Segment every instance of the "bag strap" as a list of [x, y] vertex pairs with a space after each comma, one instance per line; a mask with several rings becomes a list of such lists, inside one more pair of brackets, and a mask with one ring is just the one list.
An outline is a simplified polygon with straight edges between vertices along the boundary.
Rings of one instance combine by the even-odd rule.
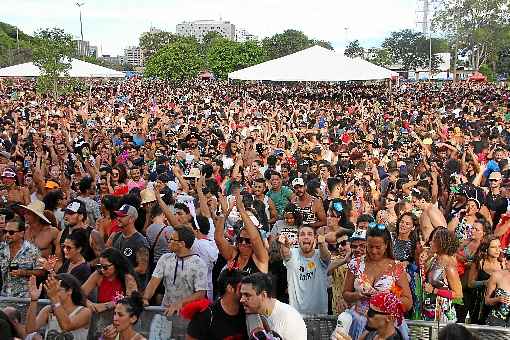
[[153, 252], [156, 244], [162, 232], [165, 228], [166, 226], [163, 225], [163, 226], [158, 233], [153, 243], [150, 248], [150, 252]]

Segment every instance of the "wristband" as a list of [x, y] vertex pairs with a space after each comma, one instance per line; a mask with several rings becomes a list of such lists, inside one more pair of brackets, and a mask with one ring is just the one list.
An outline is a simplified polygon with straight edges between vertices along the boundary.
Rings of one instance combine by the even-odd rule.
[[437, 295], [448, 299], [451, 300], [453, 299], [453, 291], [446, 289], [437, 289], [436, 292]]

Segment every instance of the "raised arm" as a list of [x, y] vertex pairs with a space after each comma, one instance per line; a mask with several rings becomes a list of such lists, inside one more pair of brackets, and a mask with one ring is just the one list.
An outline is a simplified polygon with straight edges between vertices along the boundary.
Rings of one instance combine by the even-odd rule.
[[235, 247], [228, 242], [224, 236], [224, 232], [225, 216], [214, 216], [213, 220], [215, 225], [214, 238], [219, 251], [222, 256], [228, 261], [232, 260], [236, 256], [236, 251]]
[[261, 238], [260, 232], [257, 228], [253, 223], [250, 217], [244, 207], [241, 196], [237, 195], [236, 198], [236, 204], [242, 220], [251, 242], [253, 249], [254, 254], [259, 263], [265, 267], [265, 272], [267, 272], [267, 268], [269, 259], [268, 253]]

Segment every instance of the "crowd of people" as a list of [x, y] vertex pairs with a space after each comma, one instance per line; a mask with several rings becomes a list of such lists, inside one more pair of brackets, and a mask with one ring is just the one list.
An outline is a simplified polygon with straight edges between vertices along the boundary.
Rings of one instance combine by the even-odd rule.
[[[113, 322], [103, 330], [103, 339], [144, 340], [134, 327], [146, 305], [161, 305], [166, 316], [177, 315], [189, 320], [186, 339], [307, 339], [304, 315], [338, 314], [338, 324], [332, 339], [410, 339], [406, 319], [509, 326], [510, 309], [510, 187], [510, 90], [488, 83], [413, 83], [389, 87], [385, 84], [297, 84], [227, 83], [219, 81], [167, 82], [134, 78], [120, 81], [94, 81], [59, 96], [37, 94], [34, 80], [0, 80], [0, 239], [1, 297], [31, 299], [26, 316], [7, 306], [0, 314], [3, 338], [51, 339], [64, 335], [76, 340], [86, 339], [93, 314], [113, 309]], [[161, 315], [151, 320], [163, 340], [172, 329], [167, 318]], [[37, 301], [47, 298], [52, 304], [38, 311]]]

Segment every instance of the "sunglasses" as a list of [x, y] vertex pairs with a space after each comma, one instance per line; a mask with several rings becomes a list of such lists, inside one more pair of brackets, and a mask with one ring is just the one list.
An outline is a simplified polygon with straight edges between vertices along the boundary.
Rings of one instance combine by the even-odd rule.
[[345, 247], [347, 244], [347, 240], [343, 240], [337, 243], [339, 246]]
[[245, 243], [243, 244], [250, 245], [251, 243], [251, 242], [250, 238], [240, 237], [238, 239], [238, 243], [241, 244]]
[[110, 267], [114, 265], [112, 264], [107, 265], [101, 264], [96, 264], [96, 266], [95, 266], [97, 271], [107, 270]]
[[19, 231], [9, 230], [2, 230], [1, 232], [5, 234], [8, 234], [12, 236], [13, 235], [21, 231], [17, 230]]
[[368, 227], [371, 228], [377, 228], [379, 230], [385, 230], [386, 228], [387, 227], [383, 224], [375, 223], [376, 222], [373, 222], [369, 223]]
[[386, 313], [380, 312], [375, 310], [370, 307], [369, 308], [367, 312], [367, 317], [369, 317], [370, 318], [375, 316], [376, 315], [389, 315]]
[[63, 248], [68, 251], [72, 250], [74, 247], [70, 246], [64, 246]]

